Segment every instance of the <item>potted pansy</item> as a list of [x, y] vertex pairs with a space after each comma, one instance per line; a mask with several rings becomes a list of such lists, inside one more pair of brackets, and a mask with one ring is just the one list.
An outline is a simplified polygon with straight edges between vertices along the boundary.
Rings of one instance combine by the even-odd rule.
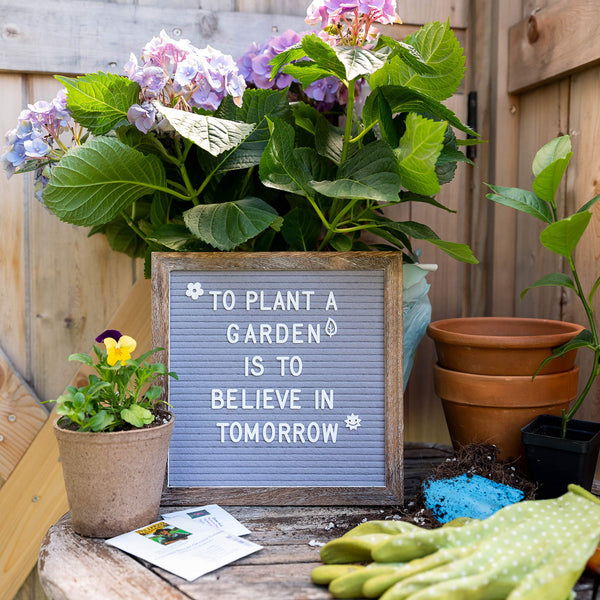
[[63, 395], [55, 400], [57, 418], [53, 426], [58, 443], [72, 525], [75, 531], [83, 535], [95, 537], [111, 537], [153, 521], [158, 514], [174, 417], [160, 397], [163, 389], [156, 381], [165, 376], [177, 377], [175, 373], [169, 373], [161, 362], [150, 363], [146, 360], [159, 349], [154, 349], [138, 357], [133, 357], [137, 345], [134, 339], [115, 330], [106, 330], [95, 339], [102, 346], [93, 346], [93, 356], [78, 353], [70, 356], [68, 360], [81, 362], [94, 371], [88, 378], [87, 384], [79, 387], [69, 386]]
[[[449, 210], [434, 199], [443, 185], [452, 179], [458, 162], [469, 162], [459, 147], [474, 142], [475, 133], [442, 103], [457, 90], [464, 76], [464, 54], [448, 23], [429, 23], [401, 42], [380, 34], [375, 26], [399, 21], [394, 0], [316, 0], [308, 7], [307, 22], [313, 29], [299, 33], [289, 31], [252, 47], [236, 61], [212, 47], [198, 48], [188, 41], [172, 39], [163, 31], [144, 46], [140, 57], [130, 56], [123, 75], [96, 73], [75, 77], [56, 76], [66, 86], [52, 102], [32, 104], [20, 114], [17, 126], [7, 134], [8, 147], [1, 159], [7, 174], [35, 171], [37, 197], [62, 221], [90, 228], [90, 234], [104, 234], [114, 250], [146, 259], [148, 276], [152, 251], [372, 251], [393, 249], [402, 252], [406, 266], [419, 263], [414, 241], [431, 243], [459, 261], [477, 262], [467, 244], [443, 240], [426, 224], [394, 218], [385, 209], [411, 201]], [[421, 336], [427, 323], [419, 322]]]

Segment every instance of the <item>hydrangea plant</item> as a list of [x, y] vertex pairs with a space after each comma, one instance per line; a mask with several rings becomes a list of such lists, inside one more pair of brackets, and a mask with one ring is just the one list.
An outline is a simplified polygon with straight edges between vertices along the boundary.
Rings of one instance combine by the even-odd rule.
[[[199, 49], [186, 40], [174, 40], [163, 32], [144, 46], [140, 58], [131, 55], [123, 76], [98, 72], [77, 77], [56, 76], [66, 86], [52, 102], [32, 105], [19, 116], [17, 127], [7, 134], [8, 148], [1, 159], [7, 174], [35, 170], [39, 198], [59, 219], [105, 234], [113, 248], [133, 256], [147, 256], [153, 251], [258, 250], [330, 250], [401, 249], [407, 262], [417, 261], [411, 239], [427, 240], [460, 261], [477, 262], [467, 245], [441, 240], [428, 225], [386, 217], [385, 207], [407, 202], [423, 202], [447, 210], [434, 199], [441, 185], [452, 179], [458, 162], [469, 162], [459, 148], [477, 136], [441, 103], [456, 91], [464, 76], [464, 55], [448, 23], [430, 23], [401, 42], [379, 34], [374, 24], [398, 21], [394, 0], [315, 0], [308, 8], [307, 22], [320, 30], [298, 33], [288, 32], [251, 47], [238, 61], [210, 47]], [[467, 134], [470, 140], [456, 139], [455, 130]]]

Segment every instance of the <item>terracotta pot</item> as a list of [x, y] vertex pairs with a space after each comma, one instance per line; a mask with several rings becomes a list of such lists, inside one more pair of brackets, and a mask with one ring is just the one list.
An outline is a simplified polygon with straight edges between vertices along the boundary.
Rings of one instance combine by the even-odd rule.
[[54, 431], [57, 439], [73, 529], [83, 536], [106, 538], [115, 536], [157, 520], [165, 474], [169, 444], [174, 422], [173, 414], [168, 422], [156, 427], [120, 432], [77, 432], [64, 429], [58, 426], [58, 418], [54, 424]]
[[[487, 375], [532, 375], [544, 359], [551, 355], [552, 349], [567, 342], [584, 329], [581, 325], [566, 322], [542, 319], [491, 317], [459, 318], [435, 321], [428, 326], [427, 333], [434, 340], [439, 364], [443, 367], [457, 371]], [[576, 355], [576, 350], [550, 362], [539, 374], [546, 374], [567, 371], [573, 368]]]
[[450, 370], [434, 365], [434, 384], [436, 394], [441, 398], [451, 438], [455, 449], [473, 443], [491, 443], [499, 447], [499, 460], [517, 459], [524, 461], [524, 451], [521, 440], [521, 429], [541, 413], [559, 415], [577, 395], [578, 367], [574, 367], [568, 371], [545, 375], [538, 375], [533, 382], [531, 376], [495, 376], [466, 373]]

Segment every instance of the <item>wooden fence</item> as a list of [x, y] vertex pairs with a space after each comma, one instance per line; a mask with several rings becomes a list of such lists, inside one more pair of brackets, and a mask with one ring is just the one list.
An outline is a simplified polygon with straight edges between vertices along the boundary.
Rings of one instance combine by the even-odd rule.
[[[528, 186], [531, 181], [529, 168], [535, 149], [559, 133], [571, 133], [575, 154], [562, 195], [570, 206], [579, 206], [600, 190], [600, 147], [595, 143], [599, 134], [600, 46], [594, 33], [600, 23], [600, 8], [594, 0], [422, 0], [418, 2], [398, 1], [398, 10], [404, 21], [397, 34], [401, 37], [426, 21], [448, 19], [467, 51], [467, 81], [449, 104], [465, 121], [468, 91], [477, 91], [478, 129], [489, 143], [478, 147], [475, 168], [462, 166], [455, 180], [438, 199], [459, 212], [453, 215], [427, 207], [406, 208], [407, 216], [429, 224], [443, 239], [470, 242], [481, 262], [477, 267], [458, 264], [431, 247], [423, 246], [423, 261], [439, 263], [439, 271], [430, 277], [433, 318], [487, 314], [582, 319], [570, 294], [539, 290], [519, 304], [518, 292], [541, 275], [564, 267], [539, 248], [536, 225], [486, 201], [482, 182]], [[103, 236], [87, 237], [87, 231], [60, 222], [35, 200], [29, 177], [0, 178], [0, 365], [0, 506], [4, 525], [0, 527], [0, 600], [44, 598], [33, 569], [44, 530], [66, 509], [58, 461], [47, 413], [36, 401], [56, 397], [77, 374], [66, 358], [72, 351], [89, 351], [91, 339], [115, 317], [119, 328], [149, 336], [149, 319], [144, 317], [149, 294], [140, 263], [110, 250]], [[59, 4], [45, 0], [0, 1], [0, 133], [9, 129], [26, 103], [52, 98], [59, 87], [52, 73], [74, 74], [97, 70], [119, 72], [127, 57], [163, 28], [171, 35], [190, 39], [197, 46], [209, 44], [238, 56], [250, 41], [258, 41], [289, 28], [304, 30], [305, 3], [298, 0], [119, 0], [115, 1], [65, 0]], [[433, 392], [430, 369], [435, 360], [432, 342], [425, 339], [419, 350], [405, 399], [405, 439], [410, 441], [449, 442], [441, 407]], [[600, 206], [595, 207], [593, 224], [578, 257], [586, 266], [583, 284], [589, 286], [600, 270]], [[596, 387], [585, 411], [585, 417], [600, 419], [600, 393]], [[532, 41], [532, 14], [538, 38]]]

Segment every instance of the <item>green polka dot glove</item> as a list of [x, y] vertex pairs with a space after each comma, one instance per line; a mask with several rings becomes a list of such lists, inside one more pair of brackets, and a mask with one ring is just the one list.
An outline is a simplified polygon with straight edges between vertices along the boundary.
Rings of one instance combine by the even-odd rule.
[[[565, 600], [572, 598], [572, 589], [600, 541], [600, 501], [588, 492], [572, 484], [567, 493], [555, 499], [522, 502], [505, 507], [487, 519], [469, 521], [458, 527], [447, 526], [433, 530], [426, 530], [403, 522], [377, 521], [364, 523], [336, 540], [331, 541], [322, 548], [321, 557], [326, 564], [313, 570], [312, 578], [315, 583], [328, 584], [330, 591], [335, 598], [378, 598], [385, 600]], [[375, 561], [367, 566], [335, 564], [352, 561]]]

